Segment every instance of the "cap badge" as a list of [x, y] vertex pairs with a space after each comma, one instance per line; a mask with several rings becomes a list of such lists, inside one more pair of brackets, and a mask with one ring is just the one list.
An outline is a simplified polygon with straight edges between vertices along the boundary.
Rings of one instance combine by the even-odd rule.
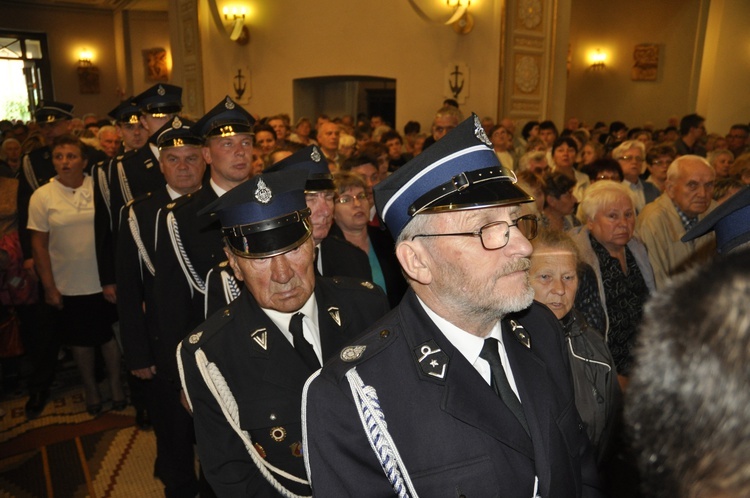
[[341, 351], [340, 356], [341, 359], [346, 362], [352, 362], [358, 360], [362, 355], [366, 349], [366, 345], [361, 345], [357, 346], [350, 346], [346, 347]]
[[321, 158], [321, 156], [317, 148], [313, 148], [312, 152], [311, 153], [311, 159], [315, 162], [320, 162]]
[[271, 189], [267, 187], [262, 178], [260, 178], [257, 185], [257, 188], [255, 192], [255, 197], [259, 202], [263, 204], [267, 204], [272, 198], [272, 194]]
[[48, 122], [54, 122], [56, 118], [55, 117], [54, 115], [50, 114], [51, 115], [47, 115], [46, 120]]
[[427, 375], [441, 379], [445, 377], [449, 359], [446, 353], [441, 350], [432, 339], [414, 348], [413, 352], [422, 372]]
[[475, 114], [474, 119], [474, 125], [475, 129], [474, 130], [475, 136], [489, 147], [493, 147], [491, 142], [483, 128], [479, 119]]
[[174, 129], [178, 129], [182, 128], [183, 124], [179, 118], [180, 117], [175, 117], [172, 122], [172, 128]]
[[235, 108], [235, 105], [233, 101], [228, 97], [227, 96], [225, 103], [225, 107], [226, 109], [231, 110]]
[[328, 310], [329, 314], [333, 320], [337, 323], [338, 326], [341, 326], [341, 321], [339, 308], [334, 306], [332, 306], [328, 308]]
[[194, 344], [198, 343], [203, 333], [204, 332], [200, 331], [191, 335], [190, 336], [188, 340], [190, 344]]
[[251, 333], [251, 337], [263, 350], [267, 350], [267, 328], [258, 329]]
[[374, 289], [374, 285], [371, 282], [367, 281], [363, 281], [359, 284], [368, 289]]
[[157, 89], [157, 91], [158, 95], [163, 96], [166, 94], [166, 90], [164, 89], [162, 85], [159, 85]]

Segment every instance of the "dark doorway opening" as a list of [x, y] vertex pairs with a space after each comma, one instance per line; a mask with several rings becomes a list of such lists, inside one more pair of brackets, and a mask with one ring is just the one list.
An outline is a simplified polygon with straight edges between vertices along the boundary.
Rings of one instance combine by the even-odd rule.
[[348, 115], [357, 118], [363, 115], [368, 118], [373, 114], [380, 114], [386, 122], [394, 127], [396, 118], [396, 79], [353, 75], [349, 76], [332, 76], [295, 79], [293, 83], [293, 104], [294, 121], [305, 116], [314, 122], [316, 117], [321, 114], [325, 114], [332, 118]]

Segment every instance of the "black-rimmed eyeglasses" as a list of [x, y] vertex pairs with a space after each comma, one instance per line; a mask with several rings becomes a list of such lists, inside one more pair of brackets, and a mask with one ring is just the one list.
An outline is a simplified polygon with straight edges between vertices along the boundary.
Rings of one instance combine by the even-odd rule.
[[478, 230], [474, 232], [453, 233], [431, 234], [419, 234], [412, 236], [411, 240], [421, 237], [464, 236], [479, 237], [483, 246], [487, 250], [495, 250], [503, 248], [508, 244], [510, 236], [510, 228], [515, 226], [529, 241], [537, 236], [537, 217], [531, 214], [520, 217], [511, 223], [504, 221], [497, 221], [489, 223], [483, 226]]

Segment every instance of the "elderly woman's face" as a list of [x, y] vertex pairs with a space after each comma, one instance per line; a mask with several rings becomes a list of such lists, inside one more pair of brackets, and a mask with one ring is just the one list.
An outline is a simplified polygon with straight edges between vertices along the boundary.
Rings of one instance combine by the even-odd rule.
[[545, 247], [535, 248], [531, 256], [531, 267], [529, 273], [530, 283], [535, 293], [535, 300], [548, 306], [559, 320], [567, 315], [573, 306], [578, 285], [578, 279], [576, 269], [576, 258], [574, 254], [568, 251]]
[[615, 201], [603, 206], [587, 223], [587, 227], [596, 240], [608, 249], [611, 253], [620, 251], [630, 240], [633, 235], [635, 223], [635, 210], [632, 202], [630, 198], [623, 194], [618, 196]]
[[369, 221], [369, 203], [364, 189], [360, 187], [355, 186], [346, 188], [336, 199], [334, 211], [334, 219], [339, 226], [348, 231], [360, 230], [366, 228]]

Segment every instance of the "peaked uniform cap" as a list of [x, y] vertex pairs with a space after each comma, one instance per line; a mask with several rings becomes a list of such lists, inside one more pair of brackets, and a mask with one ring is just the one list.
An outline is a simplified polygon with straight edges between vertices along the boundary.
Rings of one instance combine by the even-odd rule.
[[182, 88], [178, 86], [167, 84], [158, 84], [151, 87], [134, 98], [142, 114], [164, 115], [177, 113], [181, 111], [182, 107], [181, 97], [182, 93]]
[[516, 185], [516, 177], [513, 172], [503, 168], [497, 157], [477, 115], [473, 114], [423, 152], [408, 162], [373, 188], [377, 211], [395, 240], [409, 221], [417, 214], [485, 208], [485, 207], [513, 205], [533, 201], [533, 197]]
[[305, 191], [309, 193], [315, 192], [335, 190], [332, 176], [328, 167], [328, 163], [319, 147], [315, 145], [310, 145], [296, 152], [290, 156], [266, 169], [265, 172], [269, 173], [277, 171], [305, 171], [307, 174], [307, 180], [305, 186]]
[[196, 124], [197, 133], [204, 138], [233, 136], [237, 134], [251, 134], [255, 120], [251, 114], [228, 96], [227, 96], [203, 116]]
[[108, 115], [114, 119], [117, 123], [129, 123], [134, 124], [139, 122], [139, 118], [141, 114], [140, 110], [136, 102], [135, 98], [131, 96], [127, 99], [123, 101], [113, 109], [108, 112]]
[[72, 111], [74, 106], [71, 104], [53, 101], [42, 101], [39, 108], [34, 113], [36, 122], [41, 123], [51, 123], [56, 121], [72, 119], [73, 117]]
[[204, 143], [201, 138], [193, 133], [195, 122], [182, 118], [176, 116], [155, 133], [157, 147], [161, 149], [188, 146], [200, 146]]
[[312, 226], [310, 220], [310, 210], [307, 206], [304, 191], [307, 174], [303, 171], [277, 171], [256, 176], [237, 186], [198, 212], [198, 216], [208, 213], [218, 216], [221, 222], [223, 236], [231, 250], [238, 256], [248, 258], [266, 258], [285, 253], [303, 244], [312, 234]]
[[711, 231], [715, 231], [717, 249], [718, 253], [725, 254], [734, 248], [750, 240], [750, 186], [746, 186], [730, 197], [708, 214], [680, 239], [685, 243], [704, 235]]

